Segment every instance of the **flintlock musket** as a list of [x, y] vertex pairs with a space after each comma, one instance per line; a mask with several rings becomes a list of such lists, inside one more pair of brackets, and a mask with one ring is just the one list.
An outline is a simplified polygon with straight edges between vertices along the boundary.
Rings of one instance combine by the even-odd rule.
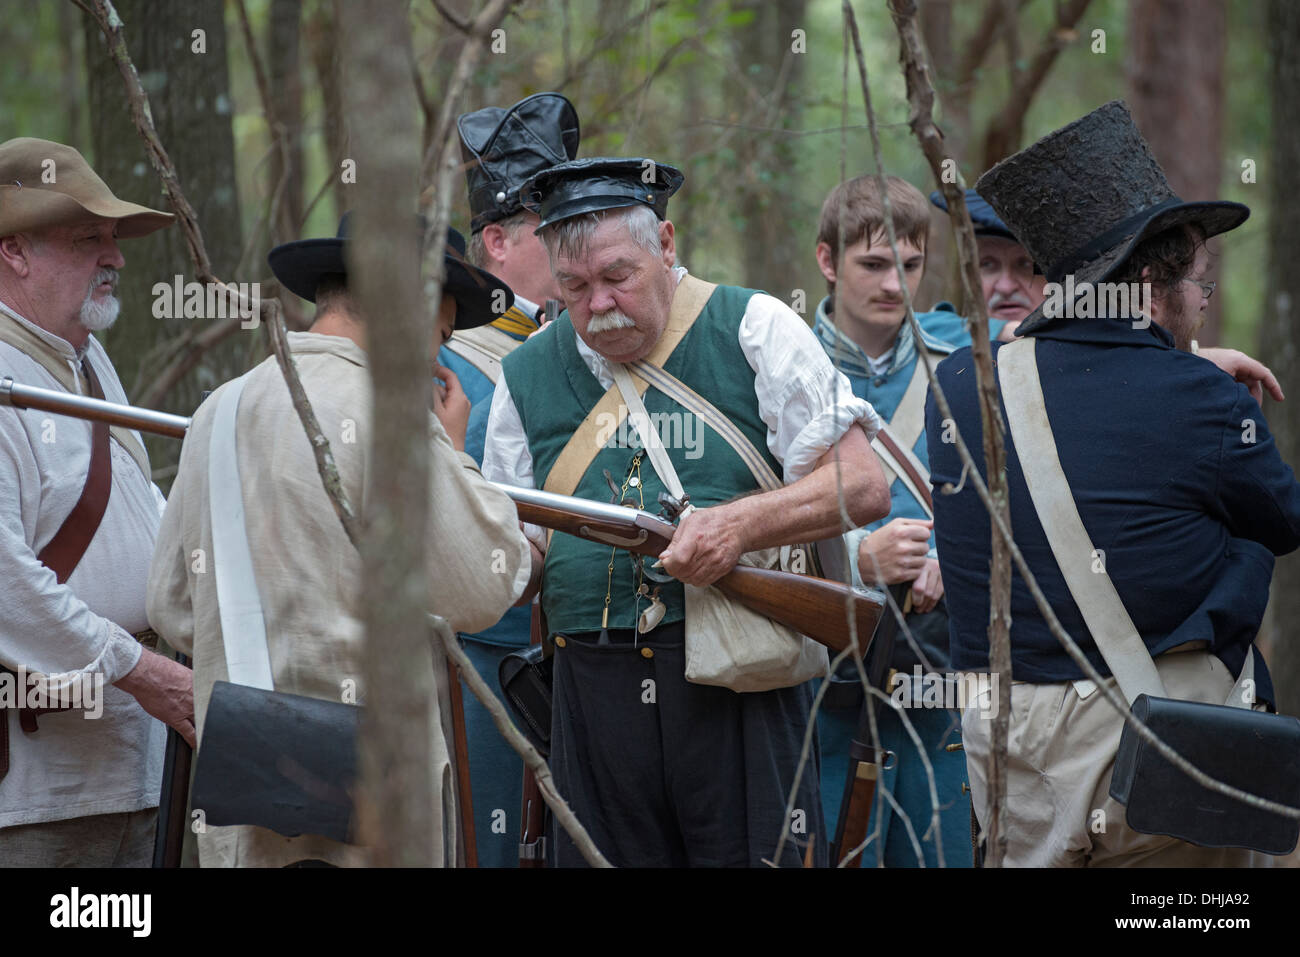
[[[864, 653], [882, 611], [882, 604], [865, 592], [839, 582], [783, 571], [738, 565], [713, 584], [727, 596], [762, 615], [791, 628], [839, 652], [851, 646], [855, 631], [859, 648]], [[491, 482], [515, 502], [520, 520], [645, 555], [658, 556], [671, 542], [676, 526], [643, 510]], [[191, 421], [185, 417], [16, 383], [6, 376], [0, 382], [0, 405], [39, 410], [122, 426], [174, 438], [184, 438]]]

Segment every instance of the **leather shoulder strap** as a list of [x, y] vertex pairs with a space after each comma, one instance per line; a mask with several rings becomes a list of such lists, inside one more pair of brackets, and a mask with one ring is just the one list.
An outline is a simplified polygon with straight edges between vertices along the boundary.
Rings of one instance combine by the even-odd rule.
[[[626, 416], [628, 411], [617, 386], [612, 384], [575, 431], [552, 467], [544, 484], [544, 490], [571, 496], [596, 455], [613, 431], [608, 424], [612, 415], [615, 430]], [[642, 361], [661, 367], [689, 331], [716, 288], [716, 284], [705, 282], [688, 275], [682, 277], [674, 294], [665, 331], [650, 354]], [[632, 378], [638, 394], [645, 394], [648, 382], [634, 371]]]
[[[912, 376], [890, 422], [882, 421], [880, 431], [871, 442], [885, 475], [887, 489], [896, 479], [902, 481], [909, 493], [933, 519], [933, 503], [930, 488], [930, 472], [913, 451], [924, 430], [924, 403], [929, 384], [919, 348]], [[932, 361], [938, 361], [945, 357], [940, 354], [927, 350]]]
[[880, 459], [888, 488], [896, 477], [932, 519], [934, 514], [929, 472], [916, 456], [912, 449], [903, 445], [887, 423], [882, 422], [880, 430], [870, 443]]
[[[51, 346], [0, 310], [0, 341], [11, 345], [42, 366], [68, 391], [79, 394], [78, 379], [74, 374], [72, 368], [51, 352]], [[145, 448], [133, 431], [123, 426], [111, 426], [109, 434], [119, 442], [133, 457], [147, 481], [152, 482], [152, 476]], [[83, 369], [91, 365], [88, 355], [83, 361]], [[103, 398], [102, 389], [99, 397]]]
[[1080, 516], [1061, 465], [1046, 409], [1035, 355], [1036, 339], [1028, 336], [998, 349], [997, 369], [1011, 434], [1034, 507], [1065, 581], [1099, 650], [1130, 704], [1143, 692], [1153, 697], [1167, 697], [1151, 656], [1125, 608], [1107, 572], [1094, 564], [1094, 548]]
[[500, 376], [501, 360], [520, 344], [519, 341], [489, 325], [485, 325], [455, 333], [447, 344], [447, 348], [471, 364], [495, 385]]
[[[55, 572], [58, 582], [65, 583], [79, 563], [101, 523], [110, 497], [112, 480], [111, 457], [109, 447], [109, 426], [101, 421], [92, 424], [92, 443], [87, 478], [80, 497], [54, 536], [37, 556], [38, 560]], [[104, 393], [89, 361], [84, 361], [83, 365], [91, 398], [104, 399]]]
[[770, 491], [783, 487], [783, 483], [751, 441], [719, 410], [707, 400], [671, 374], [644, 359], [630, 365], [639, 377], [696, 415], [729, 445], [749, 469], [760, 489]]

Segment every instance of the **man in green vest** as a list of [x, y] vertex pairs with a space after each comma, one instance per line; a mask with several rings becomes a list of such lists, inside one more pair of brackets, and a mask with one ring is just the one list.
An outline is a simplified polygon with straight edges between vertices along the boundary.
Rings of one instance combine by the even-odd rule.
[[[796, 867], [810, 847], [815, 864], [827, 859], [815, 738], [787, 817], [814, 690], [806, 674], [792, 675], [787, 686], [746, 692], [686, 681], [687, 586], [703, 589], [731, 569], [745, 553], [831, 537], [842, 532], [839, 491], [850, 521], [859, 526], [887, 514], [889, 496], [869, 443], [879, 424], [874, 412], [835, 370], [806, 324], [783, 303], [761, 292], [704, 283], [676, 264], [674, 226], [666, 217], [667, 200], [684, 181], [679, 170], [647, 159], [597, 159], [567, 162], [535, 176], [523, 192], [540, 217], [539, 231], [568, 310], [504, 359], [489, 421], [483, 473], [495, 481], [655, 509], [675, 487], [669, 515], [689, 496], [674, 540], [656, 563], [597, 543], [525, 526], [534, 550], [534, 574], [555, 646], [551, 765], [559, 788], [609, 860], [620, 866], [760, 866], [765, 859]], [[560, 867], [582, 862], [567, 835], [556, 834], [555, 858]], [[779, 860], [772, 856], [784, 832], [787, 837]]]

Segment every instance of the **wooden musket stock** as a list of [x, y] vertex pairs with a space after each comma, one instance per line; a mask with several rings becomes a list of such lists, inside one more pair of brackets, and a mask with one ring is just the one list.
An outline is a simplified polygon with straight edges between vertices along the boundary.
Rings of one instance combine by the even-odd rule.
[[[881, 614], [881, 604], [841, 583], [783, 571], [738, 565], [713, 584], [728, 597], [762, 615], [798, 631], [838, 652], [851, 646], [850, 614], [856, 627], [859, 649], [866, 649]], [[594, 503], [501, 485], [502, 490], [511, 496], [523, 521], [642, 554], [656, 556], [669, 545], [676, 527], [643, 511]]]

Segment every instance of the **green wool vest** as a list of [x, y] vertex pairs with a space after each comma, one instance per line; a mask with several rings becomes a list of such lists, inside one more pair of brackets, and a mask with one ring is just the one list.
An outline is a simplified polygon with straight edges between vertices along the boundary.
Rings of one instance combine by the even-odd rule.
[[[566, 311], [543, 333], [528, 340], [503, 360], [502, 371], [521, 419], [533, 461], [535, 486], [541, 489], [567, 441], [605, 392], [579, 355], [573, 327]], [[782, 469], [767, 448], [767, 426], [762, 421], [754, 388], [755, 376], [738, 343], [739, 325], [753, 290], [718, 285], [696, 321], [664, 365], [664, 369], [707, 399], [740, 429], [778, 475]], [[543, 572], [542, 599], [550, 631], [566, 633], [600, 630], [607, 588], [610, 596], [608, 628], [634, 628], [638, 614], [649, 606], [648, 599], [637, 599], [638, 560], [648, 568], [656, 559], [616, 550], [610, 575], [611, 547], [557, 532], [551, 540]], [[728, 444], [687, 410], [651, 386], [643, 396], [646, 409], [657, 428], [685, 491], [697, 508], [718, 504], [758, 489], [751, 472]], [[614, 497], [603, 470], [622, 488], [641, 443], [634, 429], [626, 424], [613, 433], [587, 469], [574, 495], [607, 503]], [[641, 489], [628, 488], [626, 496], [653, 514], [659, 513], [658, 494], [666, 488], [644, 454], [640, 468]], [[666, 605], [664, 624], [684, 619], [684, 589], [679, 582], [658, 583], [646, 577], [645, 582]]]

